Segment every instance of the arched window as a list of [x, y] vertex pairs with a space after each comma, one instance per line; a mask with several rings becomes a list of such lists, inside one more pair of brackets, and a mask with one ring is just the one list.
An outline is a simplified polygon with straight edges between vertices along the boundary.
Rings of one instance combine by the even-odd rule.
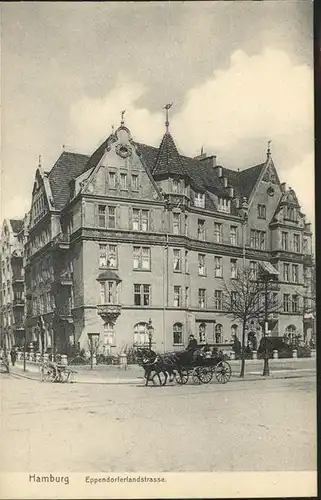
[[183, 344], [183, 325], [180, 323], [175, 323], [173, 326], [173, 345], [179, 345]]
[[286, 336], [287, 338], [290, 343], [294, 343], [295, 342], [296, 334], [296, 327], [293, 325], [289, 325], [286, 329]]
[[223, 332], [222, 325], [220, 324], [216, 324], [215, 329], [215, 343], [222, 343], [222, 330]]
[[148, 332], [147, 328], [148, 324], [147, 322], [140, 322], [134, 325], [134, 344], [137, 345], [141, 345], [148, 344]]
[[114, 325], [111, 323], [106, 323], [104, 326], [104, 341], [103, 339], [104, 345], [108, 346], [115, 345], [114, 332]]
[[238, 334], [238, 325], [234, 324], [231, 327], [231, 331], [232, 339], [235, 335], [237, 338]]
[[199, 343], [201, 344], [206, 342], [206, 324], [204, 323], [200, 323], [199, 328]]

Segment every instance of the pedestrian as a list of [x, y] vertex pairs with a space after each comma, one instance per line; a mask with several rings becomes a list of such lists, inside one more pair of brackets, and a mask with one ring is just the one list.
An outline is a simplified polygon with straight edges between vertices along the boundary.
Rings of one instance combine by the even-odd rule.
[[10, 352], [10, 355], [12, 366], [14, 366], [17, 358], [17, 354], [14, 348], [12, 348]]

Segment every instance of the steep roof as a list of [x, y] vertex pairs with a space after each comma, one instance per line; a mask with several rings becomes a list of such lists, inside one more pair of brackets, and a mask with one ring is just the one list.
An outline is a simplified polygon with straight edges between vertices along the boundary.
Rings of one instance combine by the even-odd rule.
[[17, 233], [22, 229], [23, 225], [23, 219], [10, 219], [10, 223], [13, 231], [15, 233]]
[[176, 146], [172, 137], [170, 133], [166, 132], [164, 135], [159, 148], [157, 158], [152, 173], [154, 177], [157, 177], [170, 174], [173, 175], [185, 176], [187, 172], [186, 171], [183, 165], [181, 157], [178, 152]]
[[[264, 163], [239, 171], [232, 170], [222, 167], [223, 176], [219, 177], [217, 168], [213, 167], [213, 159], [207, 156], [201, 160], [185, 156], [179, 154], [171, 134], [167, 132], [164, 135], [159, 148], [136, 142], [134, 143], [146, 166], [155, 178], [167, 175], [176, 175], [188, 177], [193, 188], [203, 192], [207, 191], [219, 197], [229, 197], [228, 189], [224, 187], [223, 177], [228, 178], [228, 186], [234, 186], [236, 196], [244, 196], [249, 197], [266, 163]], [[91, 156], [76, 153], [66, 152], [62, 153], [48, 175], [54, 203], [56, 209], [61, 210], [68, 202], [71, 196], [70, 181], [74, 179], [91, 168], [95, 167], [103, 156], [110, 141], [115, 137], [111, 135], [97, 148]]]
[[69, 182], [74, 179], [82, 173], [88, 161], [89, 157], [81, 154], [68, 152], [63, 152], [60, 156], [48, 175], [53, 198], [54, 200], [54, 205], [56, 209], [61, 210], [69, 200], [71, 195]]
[[239, 172], [237, 179], [237, 186], [238, 194], [243, 197], [249, 198], [250, 195], [262, 171], [266, 164], [263, 163], [258, 165], [248, 168]]

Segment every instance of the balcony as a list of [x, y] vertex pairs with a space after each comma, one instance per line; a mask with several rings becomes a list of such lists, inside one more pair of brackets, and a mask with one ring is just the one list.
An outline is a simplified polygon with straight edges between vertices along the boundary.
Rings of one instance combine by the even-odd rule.
[[103, 304], [101, 305], [97, 305], [98, 314], [99, 314], [105, 323], [110, 323], [115, 324], [116, 321], [121, 312], [122, 306], [118, 304]]
[[165, 199], [169, 205], [175, 208], [184, 207], [189, 206], [190, 202], [190, 201], [189, 197], [184, 194], [178, 193], [168, 193], [164, 195]]
[[69, 323], [73, 323], [73, 316], [70, 308], [65, 308], [67, 309], [62, 309], [57, 311], [57, 315], [60, 320], [62, 321], [66, 321]]
[[55, 283], [60, 285], [63, 286], [72, 286], [73, 284], [73, 273], [68, 271], [68, 272], [61, 273], [60, 275], [56, 277], [55, 282]]
[[24, 324], [20, 323], [13, 323], [13, 328], [15, 331], [19, 331], [21, 332], [25, 330]]
[[68, 250], [70, 246], [70, 236], [69, 234], [65, 234], [61, 233], [59, 234], [53, 238], [52, 244], [54, 248], [55, 248], [58, 250]]
[[12, 303], [13, 307], [24, 307], [24, 299], [20, 298], [14, 298]]

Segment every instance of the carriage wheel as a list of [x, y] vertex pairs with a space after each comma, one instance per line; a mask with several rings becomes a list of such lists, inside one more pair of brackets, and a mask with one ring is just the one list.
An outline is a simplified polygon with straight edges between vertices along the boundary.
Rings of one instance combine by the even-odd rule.
[[44, 382], [53, 382], [55, 379], [55, 375], [54, 371], [51, 367], [44, 365], [42, 365], [41, 370], [41, 381]]
[[149, 379], [152, 380], [153, 384], [157, 386], [165, 386], [167, 381], [167, 375], [163, 372], [155, 372], [155, 373], [151, 375]]
[[207, 384], [208, 383], [212, 380], [213, 374], [212, 369], [209, 367], [204, 367], [198, 367], [196, 370], [196, 375], [201, 383]]
[[188, 381], [189, 377], [189, 374], [187, 370], [181, 370], [177, 372], [175, 372], [175, 379], [177, 383], [181, 385], [185, 385]]
[[215, 371], [215, 376], [218, 382], [224, 384], [228, 382], [230, 380], [232, 372], [231, 367], [229, 363], [225, 361], [221, 361], [215, 366], [214, 373]]

